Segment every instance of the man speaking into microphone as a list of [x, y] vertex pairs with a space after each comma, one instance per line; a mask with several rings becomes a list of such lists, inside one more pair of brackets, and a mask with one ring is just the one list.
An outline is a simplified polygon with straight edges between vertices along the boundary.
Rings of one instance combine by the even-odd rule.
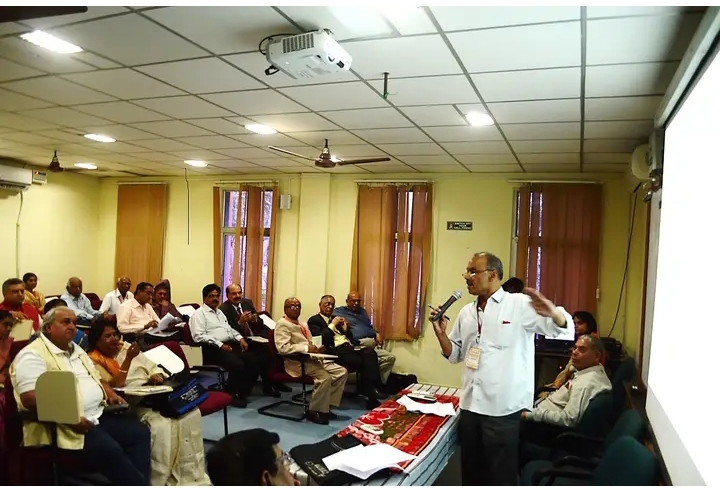
[[534, 336], [537, 332], [552, 338], [563, 333], [572, 322], [572, 318], [563, 308], [558, 307], [534, 289], [525, 289], [525, 294], [508, 293], [502, 289], [503, 265], [499, 257], [487, 252], [474, 254], [469, 262], [464, 276], [469, 294], [476, 296], [476, 300], [461, 309], [449, 336], [446, 332], [447, 318], [433, 314], [433, 326], [443, 354], [450, 363], [464, 363], [460, 401], [459, 438], [461, 450], [461, 473], [463, 486], [492, 485], [517, 485], [519, 438], [521, 412], [532, 408], [534, 388]]

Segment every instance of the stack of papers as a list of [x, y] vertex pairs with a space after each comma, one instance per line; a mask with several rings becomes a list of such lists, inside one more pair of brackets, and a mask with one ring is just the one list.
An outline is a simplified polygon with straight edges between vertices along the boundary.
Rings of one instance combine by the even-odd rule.
[[164, 331], [169, 327], [179, 322], [177, 319], [168, 312], [160, 321], [156, 327], [147, 331], [147, 334], [160, 337], [166, 337], [170, 336], [174, 334], [174, 332], [170, 332]]
[[433, 414], [439, 416], [452, 416], [456, 415], [456, 411], [452, 404], [453, 403], [443, 403], [437, 402], [428, 404], [417, 402], [405, 395], [396, 401], [400, 404], [406, 407], [409, 412], [419, 412], [425, 414]]
[[379, 443], [372, 445], [360, 445], [334, 454], [327, 457], [323, 458], [323, 462], [330, 471], [335, 470], [339, 470], [352, 475], [362, 480], [365, 480], [378, 471], [386, 468], [400, 468], [397, 464], [417, 458], [385, 443]]

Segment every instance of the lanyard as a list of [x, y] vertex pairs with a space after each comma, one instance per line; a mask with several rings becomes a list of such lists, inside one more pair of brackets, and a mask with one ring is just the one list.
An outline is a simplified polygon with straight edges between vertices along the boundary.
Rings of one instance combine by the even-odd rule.
[[476, 314], [478, 330], [477, 337], [476, 341], [479, 341], [481, 334], [483, 322], [483, 319], [480, 314], [482, 310], [481, 309], [479, 302], [478, 303], [476, 307]]

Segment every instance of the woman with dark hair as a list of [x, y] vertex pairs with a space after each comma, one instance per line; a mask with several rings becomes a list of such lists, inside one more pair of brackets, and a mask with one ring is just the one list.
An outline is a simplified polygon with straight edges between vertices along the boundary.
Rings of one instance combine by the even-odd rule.
[[[149, 408], [140, 406], [136, 408], [135, 413], [140, 420], [150, 428], [151, 436], [151, 485], [209, 485], [209, 480], [204, 470], [205, 467], [201, 416], [197, 408], [178, 418], [168, 418]], [[162, 384], [166, 378], [163, 370], [142, 353], [137, 343], [129, 344], [121, 340], [121, 334], [115, 324], [97, 322], [90, 329], [88, 355], [96, 366], [101, 377], [113, 387], [123, 387]]]
[[29, 272], [23, 275], [22, 279], [25, 286], [24, 298], [24, 302], [33, 306], [37, 309], [40, 315], [43, 316], [43, 312], [45, 305], [45, 298], [43, 294], [36, 289], [38, 281], [38, 277], [35, 273]]

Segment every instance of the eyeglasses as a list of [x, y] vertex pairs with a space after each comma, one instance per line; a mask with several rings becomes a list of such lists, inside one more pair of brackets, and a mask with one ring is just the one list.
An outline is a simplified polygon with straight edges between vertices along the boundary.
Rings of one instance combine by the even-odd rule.
[[477, 275], [478, 275], [487, 271], [494, 271], [494, 269], [483, 269], [485, 270], [475, 271], [466, 271], [461, 274], [465, 278], [473, 278]]

